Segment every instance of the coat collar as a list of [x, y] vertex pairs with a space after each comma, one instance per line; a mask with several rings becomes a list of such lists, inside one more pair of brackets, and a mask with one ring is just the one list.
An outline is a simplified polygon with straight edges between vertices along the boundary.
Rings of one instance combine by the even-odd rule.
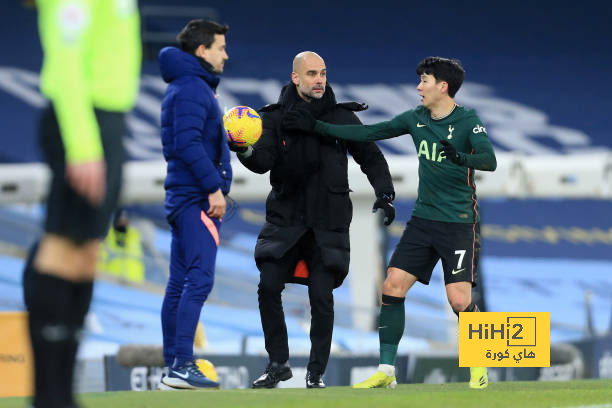
[[[220, 81], [218, 74], [214, 73], [211, 66], [205, 61], [189, 53], [183, 51], [175, 47], [166, 47], [161, 50], [158, 58], [161, 74], [165, 82], [169, 83], [178, 78], [184, 76], [196, 76], [200, 77], [207, 82], [210, 87], [215, 90]], [[211, 69], [204, 68], [207, 64]]]

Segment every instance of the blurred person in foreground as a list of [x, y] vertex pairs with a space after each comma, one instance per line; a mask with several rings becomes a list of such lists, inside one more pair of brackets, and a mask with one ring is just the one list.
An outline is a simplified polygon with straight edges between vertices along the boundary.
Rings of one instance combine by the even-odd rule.
[[281, 122], [286, 112], [298, 106], [309, 111], [315, 117], [332, 123], [345, 124], [361, 124], [354, 112], [364, 110], [365, 106], [356, 102], [338, 103], [327, 81], [327, 70], [324, 60], [314, 52], [306, 51], [298, 54], [294, 59], [290, 82], [283, 87], [278, 102], [263, 108], [263, 134], [256, 144], [247, 148], [233, 147], [239, 159], [249, 170], [261, 174], [270, 171], [270, 183], [272, 187], [266, 202], [266, 221], [258, 237], [254, 255], [260, 274], [258, 293], [259, 306], [269, 363], [263, 374], [253, 382], [252, 388], [271, 388], [293, 376], [288, 362], [289, 354], [287, 331], [281, 298], [281, 294], [287, 281], [307, 284], [311, 310], [311, 349], [306, 378], [306, 388], [324, 388], [323, 376], [329, 358], [334, 320], [333, 289], [341, 285], [348, 272], [350, 251], [349, 228], [352, 217], [352, 208], [347, 170], [349, 152], [367, 176], [377, 198], [373, 208], [384, 210], [386, 226], [393, 221], [395, 210], [392, 204], [394, 189], [386, 160], [374, 142], [358, 143], [323, 137], [309, 131], [288, 131], [281, 129]]
[[33, 407], [76, 407], [72, 393], [73, 371], [84, 319], [91, 301], [98, 249], [107, 232], [111, 216], [118, 202], [124, 156], [122, 139], [126, 131], [125, 115], [134, 105], [138, 91], [141, 57], [139, 18], [136, 1], [113, 2], [105, 0], [37, 0], [39, 33], [44, 55], [40, 87], [50, 103], [43, 111], [40, 123], [40, 142], [52, 175], [47, 204], [44, 234], [32, 250], [24, 272], [24, 294], [29, 314], [29, 325], [34, 358], [35, 378]]
[[[306, 110], [295, 109], [287, 114], [283, 123], [284, 128], [318, 133], [334, 139], [369, 142], [411, 134], [419, 160], [419, 180], [418, 195], [411, 218], [390, 260], [383, 288], [382, 303], [379, 319], [380, 364], [377, 372], [365, 381], [355, 384], [353, 388], [392, 388], [396, 386], [395, 361], [398, 345], [404, 331], [405, 321], [404, 303], [406, 294], [415, 282], [429, 283], [434, 266], [441, 258], [447, 297], [450, 305], [459, 318], [459, 312], [479, 312], [477, 307], [471, 300], [471, 290], [477, 280], [477, 267], [480, 251], [480, 221], [473, 170], [495, 171], [496, 158], [485, 128], [476, 113], [456, 104], [454, 98], [463, 81], [465, 72], [458, 60], [435, 57], [429, 57], [420, 62], [416, 70], [421, 82], [416, 87], [423, 105], [398, 115], [389, 121], [363, 126], [341, 126], [318, 120]], [[469, 386], [476, 389], [486, 388], [488, 384], [487, 369], [475, 366], [471, 371]]]
[[191, 20], [176, 37], [181, 47], [165, 47], [159, 54], [160, 71], [164, 80], [168, 84], [162, 104], [161, 121], [161, 134], [164, 158], [167, 162], [165, 209], [172, 236], [171, 247], [170, 273], [162, 308], [163, 353], [168, 372], [162, 379], [162, 384], [168, 387], [184, 389], [218, 388], [219, 384], [206, 377], [194, 362], [193, 350], [194, 338], [202, 307], [213, 287], [215, 263], [219, 240], [219, 232], [226, 209], [225, 195], [229, 192], [232, 175], [229, 152], [222, 122], [222, 113], [218, 104], [216, 91], [227, 57], [225, 35], [229, 28], [212, 21]]

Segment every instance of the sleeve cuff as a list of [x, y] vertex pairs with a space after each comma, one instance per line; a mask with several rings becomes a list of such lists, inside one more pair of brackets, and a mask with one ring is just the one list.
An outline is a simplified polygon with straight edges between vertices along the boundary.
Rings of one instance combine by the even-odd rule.
[[323, 134], [325, 133], [325, 123], [319, 120], [316, 120], [315, 125], [313, 129], [316, 133]]
[[248, 146], [246, 151], [237, 153], [240, 157], [245, 159], [250, 157], [253, 153], [253, 149], [252, 146]]

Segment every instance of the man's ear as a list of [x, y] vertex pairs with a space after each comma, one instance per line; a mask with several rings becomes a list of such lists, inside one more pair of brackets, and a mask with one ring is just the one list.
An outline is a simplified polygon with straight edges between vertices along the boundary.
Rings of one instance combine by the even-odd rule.
[[445, 81], [441, 81], [440, 84], [441, 85], [440, 90], [443, 93], [448, 93], [448, 83]]
[[291, 79], [292, 81], [296, 86], [299, 85], [299, 78], [297, 73], [296, 72], [292, 72], [291, 75]]
[[205, 51], [206, 49], [204, 45], [202, 44], [200, 44], [196, 49], [194, 53], [197, 56], [201, 58], [205, 59]]

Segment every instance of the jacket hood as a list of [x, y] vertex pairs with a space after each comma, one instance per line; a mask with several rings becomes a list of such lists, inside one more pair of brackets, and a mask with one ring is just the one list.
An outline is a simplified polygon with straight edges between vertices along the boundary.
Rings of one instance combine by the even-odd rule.
[[219, 76], [204, 69], [198, 58], [175, 47], [165, 47], [160, 51], [158, 60], [161, 74], [164, 81], [169, 83], [182, 76], [197, 76], [203, 78], [214, 90], [220, 81]]

